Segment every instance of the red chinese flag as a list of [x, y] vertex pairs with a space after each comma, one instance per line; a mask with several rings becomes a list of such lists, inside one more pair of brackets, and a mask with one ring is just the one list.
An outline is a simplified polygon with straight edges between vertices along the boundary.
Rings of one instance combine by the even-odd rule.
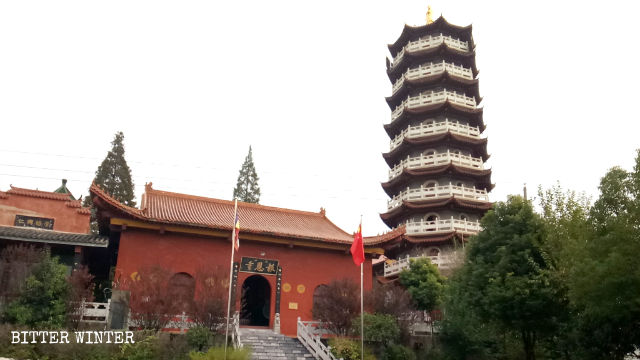
[[353, 260], [356, 265], [360, 265], [365, 261], [364, 253], [362, 233], [361, 229], [361, 225], [360, 223], [358, 230], [354, 236], [354, 240], [350, 249], [353, 259]]

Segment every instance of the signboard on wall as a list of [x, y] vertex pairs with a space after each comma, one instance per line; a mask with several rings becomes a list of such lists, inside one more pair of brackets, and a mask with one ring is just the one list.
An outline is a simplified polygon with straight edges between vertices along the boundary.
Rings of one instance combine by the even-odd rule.
[[261, 274], [272, 275], [276, 275], [278, 268], [278, 260], [273, 260], [256, 258], [248, 257], [241, 257], [240, 272], [245, 272]]
[[53, 229], [54, 219], [48, 218], [35, 217], [22, 215], [15, 215], [14, 226], [28, 227], [51, 230]]

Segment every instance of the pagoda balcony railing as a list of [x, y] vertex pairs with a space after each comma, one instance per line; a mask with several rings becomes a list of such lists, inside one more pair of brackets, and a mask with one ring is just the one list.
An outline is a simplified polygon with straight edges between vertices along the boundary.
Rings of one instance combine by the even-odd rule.
[[444, 73], [445, 71], [452, 75], [473, 81], [473, 74], [471, 69], [464, 68], [464, 67], [442, 61], [438, 63], [432, 63], [425, 65], [421, 65], [416, 68], [408, 69], [394, 84], [392, 88], [392, 94], [395, 94], [402, 86], [405, 80], [415, 80], [428, 77], [434, 75]]
[[477, 169], [483, 169], [484, 164], [482, 160], [483, 159], [461, 154], [451, 153], [448, 149], [446, 153], [438, 153], [430, 155], [423, 155], [415, 157], [408, 157], [397, 164], [391, 169], [389, 171], [389, 180], [391, 180], [402, 173], [404, 168], [413, 169], [427, 168], [451, 163], [462, 166]]
[[395, 120], [401, 116], [405, 109], [414, 109], [434, 104], [441, 103], [448, 101], [467, 108], [475, 109], [477, 105], [474, 97], [467, 97], [464, 93], [460, 93], [446, 90], [423, 92], [416, 96], [410, 96], [394, 109], [391, 116], [391, 121]]
[[457, 219], [452, 217], [449, 219], [439, 219], [431, 221], [423, 220], [418, 222], [410, 221], [406, 221], [406, 235], [427, 235], [455, 231], [470, 234], [476, 234], [482, 230], [479, 221], [472, 222], [467, 220]]
[[487, 191], [483, 189], [477, 189], [473, 187], [457, 186], [450, 183], [447, 185], [428, 187], [423, 186], [413, 189], [407, 188], [407, 190], [401, 192], [388, 201], [388, 210], [391, 210], [401, 205], [403, 201], [419, 201], [433, 199], [454, 197], [467, 199], [486, 202], [490, 202]]
[[474, 138], [480, 138], [480, 131], [479, 127], [473, 127], [446, 119], [442, 122], [421, 124], [416, 126], [409, 126], [394, 138], [390, 143], [390, 151], [392, 151], [399, 146], [403, 141], [406, 138], [410, 139], [430, 135], [445, 133], [449, 131], [458, 134]]
[[393, 68], [400, 63], [406, 53], [410, 53], [425, 50], [439, 46], [444, 43], [450, 48], [462, 51], [469, 51], [469, 46], [468, 42], [464, 41], [440, 34], [435, 36], [430, 36], [413, 41], [410, 42], [402, 48], [402, 49], [394, 58], [393, 64], [390, 66]]
[[429, 259], [430, 261], [440, 269], [447, 269], [451, 267], [455, 263], [456, 257], [451, 255], [443, 255], [429, 256], [423, 255], [410, 257], [408, 254], [406, 257], [395, 260], [389, 263], [384, 263], [384, 277], [396, 276], [397, 275], [404, 270], [409, 268], [411, 260], [415, 260], [425, 258]]

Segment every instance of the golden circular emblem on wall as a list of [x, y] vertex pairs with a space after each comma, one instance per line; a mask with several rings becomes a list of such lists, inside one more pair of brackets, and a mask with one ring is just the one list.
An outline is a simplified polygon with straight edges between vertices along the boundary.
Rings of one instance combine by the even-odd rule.
[[306, 288], [304, 285], [300, 284], [297, 287], [297, 291], [298, 293], [303, 294], [305, 292]]
[[291, 285], [288, 283], [284, 283], [282, 286], [282, 290], [285, 292], [290, 292], [291, 290]]

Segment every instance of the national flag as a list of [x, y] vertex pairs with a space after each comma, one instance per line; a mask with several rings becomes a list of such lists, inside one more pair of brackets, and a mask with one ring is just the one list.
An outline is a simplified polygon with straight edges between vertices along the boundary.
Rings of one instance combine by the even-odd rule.
[[234, 227], [233, 239], [234, 241], [234, 247], [237, 252], [239, 248], [239, 234], [240, 226], [239, 215], [236, 208], [235, 224]]
[[356, 265], [360, 265], [365, 261], [364, 253], [362, 233], [362, 226], [360, 223], [358, 230], [354, 235], [354, 240], [350, 249], [353, 259], [353, 260]]

